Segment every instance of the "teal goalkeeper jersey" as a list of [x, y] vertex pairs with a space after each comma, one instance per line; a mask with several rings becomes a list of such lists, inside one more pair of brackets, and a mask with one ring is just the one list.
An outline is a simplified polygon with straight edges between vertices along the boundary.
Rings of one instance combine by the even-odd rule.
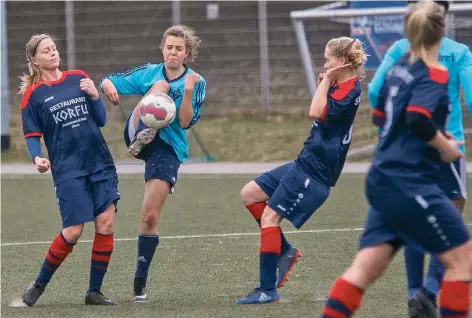
[[[101, 91], [103, 79], [109, 79], [115, 86], [119, 94], [126, 95], [139, 95], [144, 96], [155, 83], [160, 80], [164, 80], [168, 82], [170, 87], [168, 95], [174, 100], [176, 106], [177, 112], [180, 108], [184, 92], [184, 77], [188, 74], [195, 72], [186, 66], [183, 74], [176, 79], [170, 80], [166, 77], [164, 64], [153, 64], [149, 63], [135, 68], [123, 73], [111, 74], [104, 77], [101, 81], [99, 86]], [[167, 143], [172, 146], [178, 157], [181, 163], [188, 157], [188, 142], [186, 136], [186, 129], [181, 128], [179, 122], [177, 115], [176, 119], [167, 127], [160, 129], [159, 136]], [[188, 129], [198, 121], [206, 94], [206, 82], [201, 75], [199, 80], [195, 86], [192, 99], [193, 117]]]
[[[449, 73], [448, 92], [451, 105], [451, 112], [447, 126], [447, 130], [458, 140], [464, 140], [464, 136], [462, 122], [462, 113], [460, 101], [460, 86], [463, 90], [465, 103], [471, 115], [472, 111], [472, 53], [469, 47], [448, 38], [443, 38], [440, 48], [440, 63], [447, 67]], [[408, 39], [402, 39], [394, 43], [387, 52], [382, 62], [368, 86], [368, 95], [371, 108], [375, 107], [380, 90], [384, 82], [385, 77], [388, 71], [409, 49], [410, 45]], [[465, 153], [465, 147], [461, 145], [461, 151]]]

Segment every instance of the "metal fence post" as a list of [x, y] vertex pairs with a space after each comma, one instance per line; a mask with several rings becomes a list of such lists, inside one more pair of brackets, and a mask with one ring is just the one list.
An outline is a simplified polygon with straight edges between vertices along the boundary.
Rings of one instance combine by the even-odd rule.
[[181, 23], [181, 5], [180, 0], [172, 0], [172, 21], [173, 25], [176, 25]]
[[67, 53], [67, 61], [68, 69], [76, 69], [76, 62], [75, 39], [75, 34], [74, 11], [74, 5], [73, 1], [67, 0], [65, 3], [65, 13], [66, 31]]
[[315, 62], [312, 62], [311, 54], [309, 49], [304, 26], [303, 21], [296, 19], [292, 19], [293, 24], [295, 29], [299, 50], [305, 72], [309, 92], [310, 96], [314, 96], [316, 88], [316, 83], [314, 67], [315, 69]]
[[6, 0], [1, 0], [1, 19], [0, 23], [1, 33], [1, 151], [6, 150], [10, 148], [9, 116], [9, 100], [8, 77], [8, 64], [7, 60], [8, 56], [7, 41], [7, 34], [6, 30], [7, 26], [6, 11]]
[[268, 43], [267, 18], [267, 1], [258, 1], [258, 11], [259, 33], [260, 62], [261, 88], [261, 96], [263, 108], [264, 112], [268, 110], [270, 102], [269, 77], [269, 66]]

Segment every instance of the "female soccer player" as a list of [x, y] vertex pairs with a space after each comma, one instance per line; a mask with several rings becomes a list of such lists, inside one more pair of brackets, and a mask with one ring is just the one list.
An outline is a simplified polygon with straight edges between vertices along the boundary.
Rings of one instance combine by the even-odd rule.
[[374, 112], [374, 120], [383, 127], [380, 139], [366, 182], [366, 195], [370, 205], [363, 234], [360, 241], [360, 250], [349, 268], [335, 283], [329, 294], [329, 298], [323, 310], [322, 317], [350, 317], [359, 307], [362, 295], [368, 286], [381, 276], [397, 249], [402, 245], [409, 245], [435, 254], [446, 268], [439, 301], [441, 317], [467, 317], [469, 309], [469, 284], [472, 266], [472, 249], [467, 228], [461, 218], [460, 213], [440, 188], [437, 177], [442, 162], [452, 162], [462, 156], [457, 141], [449, 138], [445, 131], [449, 108], [449, 100], [447, 92], [448, 73], [445, 67], [437, 61], [445, 24], [444, 9], [433, 2], [420, 3], [406, 15], [404, 28], [411, 47], [411, 52], [406, 54], [388, 73]]
[[[43, 173], [51, 169], [58, 203], [62, 221], [63, 229], [52, 242], [46, 255], [38, 276], [23, 294], [23, 301], [29, 306], [33, 306], [41, 295], [58, 267], [72, 251], [84, 228], [84, 223], [94, 221], [96, 231], [93, 244], [91, 258], [90, 283], [85, 299], [86, 305], [109, 305], [114, 303], [100, 292], [114, 246], [113, 233], [114, 216], [117, 202], [120, 198], [117, 188], [118, 180], [113, 160], [99, 127], [104, 127], [106, 120], [106, 110], [93, 81], [81, 70], [60, 71], [60, 56], [52, 37], [46, 34], [33, 35], [26, 45], [26, 55], [28, 63], [29, 74], [23, 76], [20, 89], [23, 129], [29, 153], [39, 172]], [[43, 134], [49, 157], [49, 160], [41, 156], [40, 138]]]
[[145, 290], [149, 267], [156, 249], [159, 243], [158, 228], [158, 221], [165, 201], [169, 193], [173, 192], [177, 179], [178, 170], [180, 165], [188, 155], [188, 145], [186, 137], [186, 130], [198, 121], [206, 93], [206, 84], [205, 79], [186, 66], [185, 61], [192, 61], [196, 58], [200, 41], [192, 29], [181, 25], [171, 27], [164, 32], [160, 47], [162, 51], [164, 63], [156, 64], [146, 64], [124, 73], [107, 75], [102, 81], [101, 89], [112, 103], [116, 105], [119, 103], [119, 94], [135, 94], [144, 96], [150, 93], [158, 92], [167, 94], [173, 99], [176, 105], [178, 114], [171, 124], [157, 132], [150, 128], [146, 127], [140, 119], [137, 106], [128, 118], [124, 131], [124, 138], [131, 154], [145, 161], [145, 189], [144, 198], [141, 214], [141, 229], [138, 237], [137, 264], [134, 281], [134, 291], [133, 302], [147, 302], [148, 298]]
[[[277, 302], [280, 298], [276, 287], [282, 287], [290, 274], [301, 253], [290, 245], [281, 231], [280, 222], [287, 218], [298, 230], [326, 200], [330, 192], [330, 188], [335, 185], [343, 167], [352, 138], [353, 122], [359, 105], [361, 92], [358, 74], [366, 60], [361, 41], [345, 37], [329, 40], [325, 50], [325, 74], [319, 77], [319, 84], [309, 110], [309, 116], [314, 119], [310, 134], [296, 160], [288, 163], [263, 174], [244, 186], [241, 192], [241, 199], [261, 227], [260, 248], [260, 285], [247, 296], [236, 301], [236, 304], [249, 304]], [[279, 271], [277, 280], [277, 269], [279, 265]]]
[[[462, 121], [462, 110], [460, 102], [460, 86], [464, 92], [464, 101], [472, 114], [472, 53], [467, 45], [462, 44], [445, 37], [441, 41], [439, 53], [439, 61], [447, 67], [449, 73], [448, 92], [452, 107], [449, 121], [447, 125], [447, 130], [456, 140], [464, 140]], [[419, 313], [436, 312], [436, 298], [444, 270], [442, 263], [433, 255], [431, 260], [426, 278], [423, 283], [424, 253], [410, 247], [405, 247], [404, 251], [407, 276], [410, 317], [415, 318]], [[440, 187], [452, 201], [459, 210], [463, 211], [467, 194], [466, 187], [467, 174], [465, 167], [465, 158], [462, 157], [452, 163], [442, 163], [440, 171], [441, 176]], [[388, 70], [409, 50], [410, 44], [406, 38], [396, 42], [391, 46], [369, 85], [369, 98], [371, 107], [375, 107], [376, 101]], [[449, 7], [448, 1], [434, 1], [444, 7], [446, 14]], [[460, 150], [465, 154], [465, 145], [460, 145]], [[408, 1], [412, 3], [418, 1]]]

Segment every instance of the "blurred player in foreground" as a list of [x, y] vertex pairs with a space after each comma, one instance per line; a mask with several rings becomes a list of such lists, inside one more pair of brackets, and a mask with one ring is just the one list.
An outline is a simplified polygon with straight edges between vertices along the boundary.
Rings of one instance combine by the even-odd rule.
[[[71, 252], [82, 233], [85, 223], [95, 221], [95, 230], [91, 258], [90, 283], [85, 299], [86, 305], [109, 305], [114, 303], [101, 293], [101, 286], [114, 248], [113, 227], [116, 204], [120, 197], [117, 187], [118, 181], [113, 159], [99, 128], [104, 126], [106, 121], [106, 109], [92, 80], [82, 70], [64, 71], [59, 70], [60, 56], [52, 37], [46, 34], [32, 36], [26, 46], [29, 74], [23, 76], [20, 88], [23, 129], [29, 153], [39, 172], [44, 173], [51, 167], [57, 199], [62, 220], [63, 229], [51, 243], [38, 276], [23, 294], [23, 301], [29, 306], [34, 305], [43, 292], [57, 269]], [[41, 156], [40, 137], [43, 135], [50, 161]]]
[[204, 79], [188, 67], [185, 62], [194, 60], [197, 56], [200, 41], [192, 29], [181, 25], [171, 27], [164, 32], [160, 46], [165, 63], [155, 64], [146, 64], [124, 73], [112, 74], [105, 77], [101, 84], [101, 89], [110, 101], [115, 105], [119, 104], [119, 94], [129, 95], [133, 94], [145, 96], [150, 93], [158, 92], [167, 94], [174, 100], [178, 114], [173, 122], [168, 126], [157, 131], [145, 126], [139, 116], [139, 111], [137, 106], [127, 120], [124, 131], [125, 141], [132, 155], [145, 161], [145, 189], [144, 198], [141, 214], [141, 229], [138, 237], [137, 264], [134, 281], [133, 302], [148, 302], [148, 297], [145, 289], [150, 265], [159, 242], [158, 229], [158, 221], [165, 201], [169, 193], [173, 193], [178, 171], [180, 165], [188, 155], [188, 144], [185, 131], [198, 121], [206, 93], [206, 83]]
[[388, 73], [373, 114], [374, 122], [383, 128], [373, 161], [366, 180], [366, 196], [370, 204], [363, 234], [360, 240], [360, 250], [349, 268], [334, 284], [329, 294], [329, 298], [323, 310], [322, 317], [350, 317], [360, 305], [362, 296], [368, 286], [381, 276], [396, 252], [403, 244], [435, 254], [446, 268], [439, 301], [441, 317], [467, 317], [469, 309], [469, 283], [472, 267], [472, 250], [468, 230], [455, 206], [440, 188], [437, 177], [443, 162], [452, 162], [463, 156], [458, 147], [460, 142], [453, 139], [445, 130], [449, 109], [449, 100], [447, 92], [448, 73], [446, 68], [438, 62], [439, 52], [445, 25], [444, 9], [433, 2], [419, 3], [406, 14], [404, 29], [412, 50], [401, 58]]
[[[465, 45], [444, 37], [441, 42], [439, 53], [439, 61], [447, 67], [449, 75], [448, 92], [452, 108], [446, 130], [457, 140], [464, 140], [462, 121], [462, 111], [460, 101], [460, 85], [463, 89], [466, 105], [472, 114], [472, 54], [470, 48]], [[423, 283], [424, 259], [424, 253], [410, 247], [406, 246], [404, 250], [407, 279], [410, 317], [413, 318], [420, 314], [425, 314], [436, 311], [436, 300], [444, 270], [444, 266], [436, 257], [432, 256], [426, 279]], [[463, 211], [467, 194], [466, 189], [467, 176], [465, 158], [462, 157], [452, 163], [445, 163], [441, 164], [440, 172], [441, 176], [439, 186], [452, 201], [459, 210]], [[410, 48], [410, 43], [406, 38], [396, 42], [391, 46], [369, 85], [369, 98], [371, 107], [375, 107], [381, 87], [387, 72]], [[444, 7], [446, 14], [449, 7], [448, 1], [434, 1]], [[465, 154], [465, 145], [460, 145], [460, 150]], [[408, 1], [412, 3], [418, 1]]]
[[353, 123], [360, 101], [361, 91], [358, 74], [366, 60], [361, 41], [346, 37], [329, 40], [325, 52], [325, 73], [319, 77], [319, 84], [309, 110], [309, 116], [314, 119], [310, 134], [296, 160], [267, 172], [245, 185], [241, 192], [241, 198], [246, 207], [261, 227], [260, 246], [260, 285], [247, 296], [236, 301], [236, 304], [248, 304], [277, 302], [280, 298], [276, 288], [283, 286], [291, 273], [294, 266], [301, 254], [297, 248], [291, 246], [281, 231], [280, 222], [287, 218], [298, 230], [325, 201], [329, 195], [331, 187], [335, 186], [343, 167], [352, 137]]

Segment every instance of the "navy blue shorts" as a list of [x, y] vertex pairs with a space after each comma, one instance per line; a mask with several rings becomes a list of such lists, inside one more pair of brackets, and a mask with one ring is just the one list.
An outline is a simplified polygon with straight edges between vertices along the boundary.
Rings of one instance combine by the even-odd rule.
[[73, 225], [82, 224], [89, 222], [94, 221], [97, 216], [104, 212], [113, 203], [116, 209], [117, 202], [120, 198], [120, 194], [118, 191], [118, 179], [115, 167], [108, 167], [89, 175], [70, 179], [59, 183], [55, 186], [56, 196], [58, 203], [62, 221], [63, 228], [69, 227]]
[[[173, 148], [159, 137], [159, 131], [154, 140], [143, 148], [138, 158], [145, 161], [145, 171], [144, 178], [145, 182], [151, 179], [157, 179], [167, 181], [170, 186], [170, 193], [174, 193], [174, 188], [177, 181], [178, 171], [180, 166], [180, 162]], [[124, 134], [125, 142], [128, 148], [136, 133], [146, 127], [140, 119], [138, 127], [134, 128], [130, 121], [133, 115], [133, 113], [129, 116], [125, 125]]]
[[288, 220], [299, 230], [318, 208], [325, 202], [329, 195], [330, 189], [309, 176], [294, 162], [289, 162], [270, 171], [266, 172], [254, 180], [270, 198], [266, 204], [281, 216]]
[[419, 187], [416, 193], [408, 193], [404, 191], [405, 187], [400, 186], [401, 179], [394, 181], [390, 178], [385, 177], [379, 182], [368, 177], [366, 184], [366, 194], [370, 205], [365, 223], [365, 229], [360, 241], [360, 249], [385, 243], [391, 243], [395, 245], [409, 245], [423, 252], [439, 254], [468, 242], [470, 237], [468, 230], [461, 217], [460, 213], [438, 185], [432, 184]]
[[443, 163], [441, 164], [439, 180], [439, 186], [451, 200], [467, 199], [467, 180], [466, 163], [464, 158], [460, 158], [453, 162], [449, 163]]

